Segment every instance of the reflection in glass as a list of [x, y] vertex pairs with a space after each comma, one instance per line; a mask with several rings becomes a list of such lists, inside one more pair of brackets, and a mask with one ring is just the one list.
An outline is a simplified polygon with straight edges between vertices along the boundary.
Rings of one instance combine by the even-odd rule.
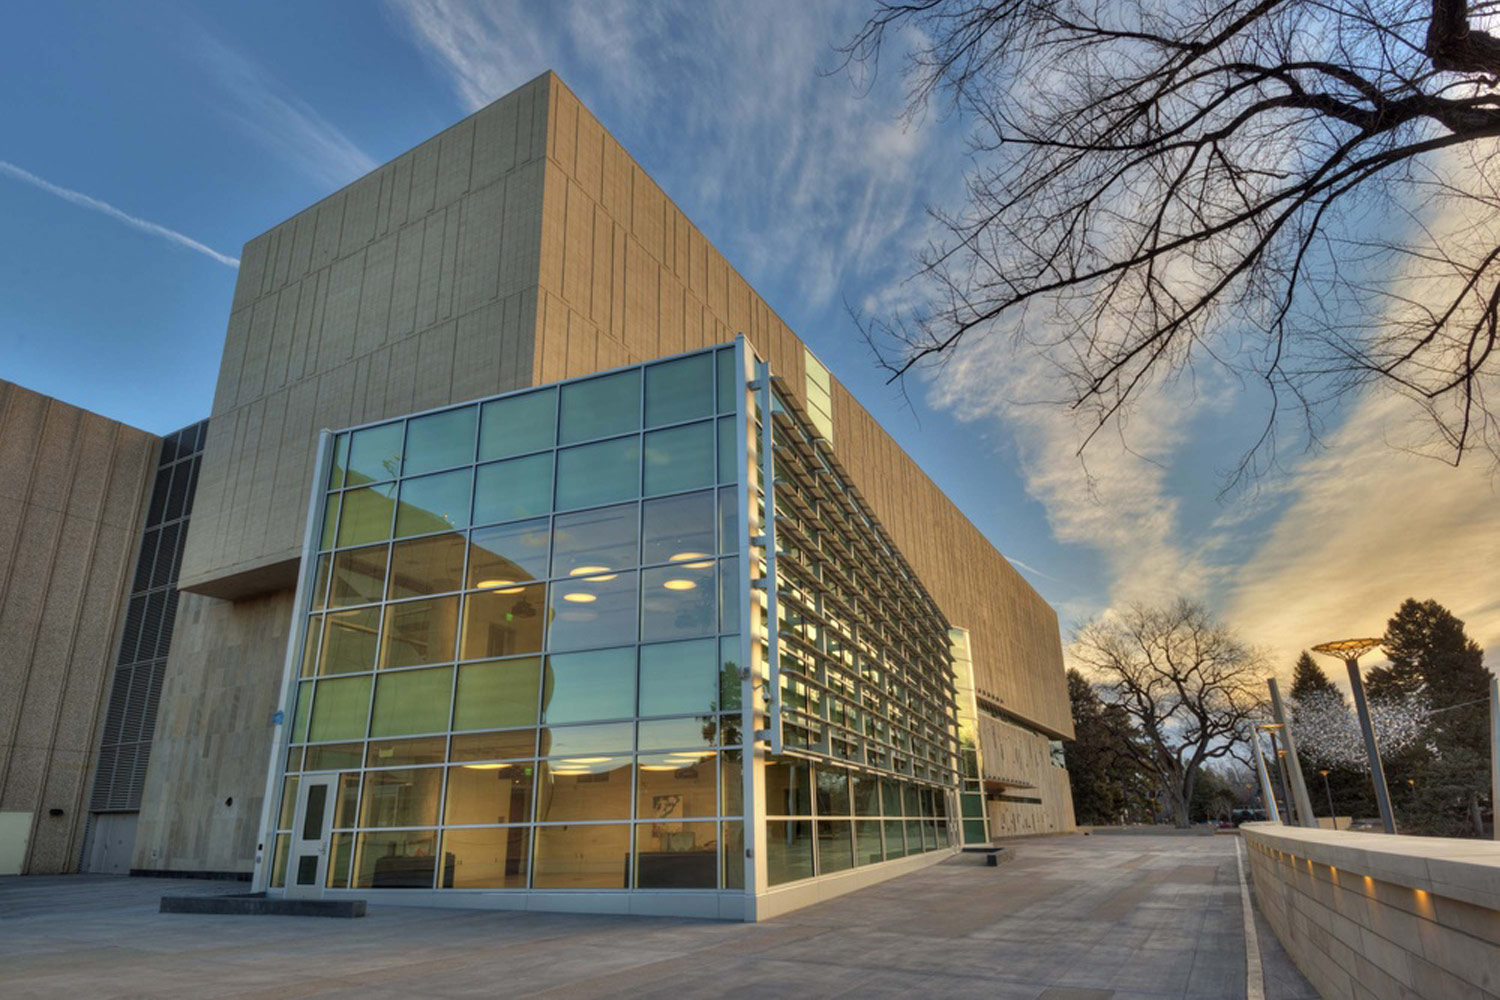
[[715, 565], [711, 560], [643, 570], [641, 575], [642, 589], [641, 636], [643, 641], [683, 638], [717, 633], [718, 601]]
[[462, 652], [462, 659], [482, 659], [537, 652], [542, 648], [542, 637], [545, 609], [545, 589], [541, 584], [519, 588], [505, 588], [469, 593], [465, 598]]
[[767, 875], [769, 884], [774, 885], [811, 877], [813, 873], [813, 825], [811, 820], [792, 820], [788, 821], [767, 821], [766, 826]]
[[322, 610], [326, 607], [328, 591], [328, 583], [331, 570], [332, 555], [328, 553], [324, 553], [318, 557], [313, 581], [309, 607], [315, 611]]
[[556, 509], [561, 510], [594, 506], [635, 498], [640, 494], [640, 441], [633, 436], [565, 449], [557, 452], [556, 495]]
[[688, 749], [704, 749], [715, 746], [719, 719], [714, 716], [694, 716], [682, 718], [640, 721], [637, 746], [643, 750]]
[[436, 830], [404, 830], [397, 831], [362, 833], [358, 835], [354, 876], [351, 884], [356, 888], [431, 888], [435, 885], [436, 865], [435, 855], [437, 838]]
[[879, 780], [872, 776], [853, 772], [851, 777], [853, 805], [855, 816], [881, 816], [879, 790]]
[[482, 524], [532, 517], [547, 513], [552, 507], [553, 458], [551, 452], [480, 466], [476, 472], [473, 523]]
[[534, 888], [625, 888], [630, 856], [630, 824], [596, 825], [578, 824], [536, 827], [532, 884]]
[[715, 482], [715, 442], [713, 422], [705, 422], [649, 432], [644, 436], [644, 492], [648, 495], [676, 492], [711, 485]]
[[561, 388], [561, 443], [566, 444], [637, 430], [640, 426], [641, 386], [639, 368], [566, 385]]
[[769, 760], [764, 768], [766, 809], [768, 815], [780, 815], [799, 816], [811, 815], [810, 773], [808, 765], [791, 759]]
[[744, 682], [740, 675], [739, 663], [742, 656], [739, 637], [734, 635], [720, 637], [720, 708], [726, 711], [737, 710], [742, 707], [743, 686]]
[[331, 888], [348, 888], [355, 848], [355, 834], [351, 832], [333, 834], [330, 843], [326, 887]]
[[738, 460], [735, 418], [725, 417], [717, 421], [717, 478], [720, 483], [732, 483], [738, 480]]
[[737, 749], [724, 750], [720, 755], [721, 765], [721, 815], [735, 816], [743, 813], [743, 790], [742, 751]]
[[451, 739], [450, 759], [454, 761], [485, 761], [524, 758], [536, 756], [537, 729], [532, 728], [485, 733], [454, 734]]
[[718, 848], [717, 825], [714, 821], [697, 822], [654, 821], [636, 824], [636, 887], [644, 889], [713, 889], [718, 885]]
[[900, 784], [890, 779], [881, 779], [881, 793], [884, 816], [900, 816], [902, 812], [902, 806]]
[[400, 489], [400, 501], [397, 508], [395, 533], [398, 538], [468, 526], [473, 473], [468, 468], [402, 481]]
[[828, 767], [819, 766], [815, 773], [817, 800], [817, 811], [820, 816], [847, 816], [850, 811], [848, 776], [846, 772]]
[[635, 503], [556, 516], [553, 528], [553, 577], [584, 576], [622, 568], [634, 567], [637, 563], [639, 542], [639, 513]]
[[306, 769], [310, 771], [327, 770], [338, 770], [360, 767], [365, 755], [364, 743], [350, 743], [327, 744], [308, 746], [306, 753]]
[[448, 729], [453, 673], [452, 666], [430, 669], [384, 674], [377, 680], [369, 734], [373, 737], [444, 731]]
[[375, 482], [381, 482], [396, 478], [400, 468], [404, 424], [400, 421], [393, 423], [364, 429], [352, 432], [345, 486], [353, 486]]
[[453, 721], [454, 730], [473, 730], [535, 725], [537, 721], [540, 677], [540, 659], [532, 657], [518, 659], [470, 663], [459, 667]]
[[274, 888], [280, 888], [285, 886], [286, 866], [290, 843], [290, 835], [283, 833], [276, 836], [273, 856], [270, 886]]
[[664, 563], [697, 564], [709, 559], [716, 552], [714, 494], [710, 491], [646, 501], [642, 506], [642, 564]]
[[453, 660], [459, 601], [459, 596], [444, 597], [402, 602], [386, 605], [380, 664], [382, 668], [423, 665]]
[[630, 819], [633, 768], [631, 757], [582, 756], [545, 761], [538, 766], [537, 821]]
[[529, 762], [508, 764], [492, 763], [475, 763], [449, 768], [443, 822], [452, 825], [483, 825], [525, 823], [530, 821], [535, 765]]
[[634, 646], [569, 654], [555, 654], [547, 657], [542, 702], [542, 722], [550, 724], [631, 717], [634, 713], [636, 677], [636, 651]]
[[904, 823], [900, 820], [892, 820], [888, 819], [883, 822], [885, 837], [885, 858], [890, 859], [899, 858], [905, 855], [904, 840]]
[[345, 470], [347, 466], [349, 441], [350, 436], [348, 432], [339, 434], [335, 437], [329, 478], [327, 488], [332, 490], [341, 488], [344, 484]]
[[550, 532], [548, 519], [534, 520], [474, 530], [471, 534], [468, 577], [468, 586], [472, 588], [503, 589], [513, 584], [545, 578], [547, 574]]
[[726, 553], [737, 553], [739, 544], [738, 525], [737, 491], [733, 488], [725, 488], [718, 491], [719, 511], [719, 551]]
[[389, 600], [457, 590], [462, 588], [465, 540], [461, 533], [448, 533], [397, 543], [393, 546], [387, 595]]
[[642, 646], [640, 650], [640, 688], [639, 711], [640, 716], [679, 715], [694, 713], [710, 714], [717, 711], [718, 678], [717, 641], [711, 638], [681, 642]]
[[408, 476], [469, 464], [473, 461], [476, 413], [476, 407], [468, 406], [408, 420], [403, 475]]
[[745, 852], [743, 834], [743, 823], [739, 821], [720, 823], [723, 870], [723, 886], [727, 889], [744, 889]]
[[337, 828], [350, 828], [356, 826], [358, 796], [361, 777], [357, 770], [339, 774], [333, 826]]
[[714, 410], [714, 379], [712, 355], [699, 354], [650, 366], [645, 369], [645, 423], [649, 428], [709, 416]]
[[601, 724], [542, 728], [538, 754], [544, 756], [553, 755], [574, 758], [583, 758], [613, 753], [627, 752], [632, 748], [634, 735], [632, 722], [620, 722]]
[[321, 616], [314, 615], [309, 617], [307, 629], [303, 642], [303, 655], [299, 675], [302, 679], [314, 676], [316, 672], [317, 657], [322, 643], [322, 634], [323, 620]]
[[437, 821], [442, 768], [408, 768], [402, 769], [367, 771], [364, 776], [363, 793], [361, 803], [361, 827], [410, 827], [435, 825]]
[[486, 829], [449, 829], [443, 835], [444, 874], [441, 886], [445, 888], [473, 889], [480, 888], [525, 889], [527, 881], [527, 860], [530, 832], [527, 827], [512, 826]]
[[482, 405], [479, 451], [479, 461], [504, 458], [550, 448], [555, 444], [556, 422], [556, 389], [548, 389], [492, 401]]
[[548, 645], [552, 649], [578, 649], [635, 642], [637, 634], [636, 572], [620, 573], [558, 581], [551, 585], [551, 604]]
[[338, 522], [337, 545], [341, 547], [366, 544], [387, 539], [391, 536], [391, 521], [393, 508], [394, 484], [351, 490], [342, 494], [342, 507]]
[[636, 818], [667, 822], [689, 817], [712, 817], [717, 815], [716, 754], [704, 753], [641, 755], [639, 760]]
[[719, 570], [719, 613], [722, 630], [737, 629], [739, 620], [740, 591], [739, 562], [738, 557], [721, 560]]
[[317, 684], [308, 736], [311, 741], [326, 741], [359, 739], [365, 736], [368, 719], [371, 675], [321, 680]]
[[387, 545], [382, 544], [369, 547], [339, 551], [333, 558], [331, 574], [331, 589], [328, 596], [328, 603], [332, 607], [366, 604], [381, 600], [386, 578]]
[[819, 874], [827, 874], [848, 869], [854, 864], [850, 822], [846, 820], [827, 821], [821, 820], [817, 824], [818, 840]]
[[740, 398], [744, 396], [744, 387], [741, 383], [743, 374], [736, 372], [735, 350], [731, 349], [719, 350], [715, 355], [717, 390], [717, 409], [719, 413], [728, 413], [734, 411]]

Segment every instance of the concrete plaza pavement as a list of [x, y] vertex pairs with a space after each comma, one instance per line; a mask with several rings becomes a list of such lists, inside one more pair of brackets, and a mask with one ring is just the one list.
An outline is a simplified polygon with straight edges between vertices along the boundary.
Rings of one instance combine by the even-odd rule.
[[[0, 877], [0, 997], [27, 998], [299, 998], [379, 1000], [419, 997], [711, 997], [736, 995], [987, 998], [998, 1000], [1221, 1000], [1246, 997], [1245, 939], [1236, 852], [1238, 837], [1150, 834], [1040, 837], [1013, 841], [1015, 860], [993, 869], [970, 854], [758, 925], [653, 918], [479, 911], [372, 905], [364, 919], [174, 915], [155, 912], [161, 893], [243, 891], [243, 884], [92, 876]], [[1269, 1000], [1314, 997], [1261, 923], [1260, 939]]]

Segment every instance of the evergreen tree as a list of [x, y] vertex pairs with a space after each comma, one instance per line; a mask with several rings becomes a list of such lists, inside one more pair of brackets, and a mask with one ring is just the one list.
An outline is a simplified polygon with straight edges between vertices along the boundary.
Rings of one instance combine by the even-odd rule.
[[1370, 671], [1366, 687], [1372, 700], [1395, 693], [1423, 695], [1429, 707], [1422, 740], [1387, 763], [1393, 800], [1405, 815], [1403, 826], [1414, 832], [1453, 836], [1466, 834], [1484, 836], [1480, 804], [1488, 788], [1488, 671], [1484, 668], [1482, 649], [1465, 634], [1464, 623], [1436, 601], [1407, 599], [1388, 623], [1383, 645], [1391, 665]]
[[1290, 697], [1294, 700], [1302, 701], [1315, 694], [1328, 693], [1342, 698], [1342, 694], [1308, 652], [1303, 650], [1294, 666], [1293, 681], [1290, 690]]
[[1139, 813], [1142, 799], [1148, 795], [1148, 784], [1133, 763], [1129, 745], [1138, 739], [1125, 712], [1117, 706], [1104, 704], [1086, 678], [1075, 669], [1067, 672], [1068, 689], [1076, 738], [1065, 746], [1065, 760], [1071, 784], [1076, 821], [1082, 825], [1106, 825], [1119, 823], [1122, 819]]

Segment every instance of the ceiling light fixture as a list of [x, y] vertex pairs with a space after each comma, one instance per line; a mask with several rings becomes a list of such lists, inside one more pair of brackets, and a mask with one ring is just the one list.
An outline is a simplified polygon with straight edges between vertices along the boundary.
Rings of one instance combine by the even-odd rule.
[[664, 582], [663, 587], [670, 590], [679, 591], [694, 589], [697, 585], [695, 581], [683, 579], [672, 579]]
[[596, 595], [587, 593], [577, 592], [567, 593], [562, 595], [564, 600], [577, 603], [589, 603], [597, 600]]

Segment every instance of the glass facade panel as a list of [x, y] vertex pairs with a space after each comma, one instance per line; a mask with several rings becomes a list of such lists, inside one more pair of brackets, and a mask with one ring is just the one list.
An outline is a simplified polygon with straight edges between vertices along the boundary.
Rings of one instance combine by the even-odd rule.
[[541, 728], [538, 752], [540, 756], [557, 756], [577, 758], [624, 752], [629, 752], [633, 743], [633, 727], [629, 722]]
[[324, 618], [323, 653], [319, 662], [319, 674], [328, 675], [367, 671], [374, 668], [380, 615], [379, 608], [365, 608], [359, 610], [329, 614]]
[[674, 639], [715, 634], [718, 630], [718, 600], [716, 568], [712, 560], [642, 570], [642, 576], [641, 641]]
[[466, 543], [464, 536], [458, 533], [447, 533], [396, 543], [392, 548], [389, 581], [386, 597], [396, 599], [444, 593], [462, 589]]
[[686, 818], [718, 816], [716, 775], [717, 767], [716, 754], [709, 753], [704, 755], [656, 754], [639, 757], [636, 817], [661, 822], [673, 822]]
[[718, 644], [714, 639], [699, 640], [642, 646], [640, 650], [640, 679], [639, 716], [679, 715], [695, 713], [710, 714], [718, 711], [719, 665], [717, 660]]
[[[373, 740], [367, 744], [366, 763], [368, 767], [388, 767], [442, 763], [445, 757], [446, 741], [441, 735], [417, 738], [386, 740]], [[352, 765], [345, 766], [358, 766], [357, 755]]]
[[380, 600], [385, 586], [388, 545], [382, 544], [339, 552], [333, 557], [331, 573], [331, 588], [328, 595], [328, 605], [334, 608], [372, 603]]
[[453, 679], [453, 667], [396, 672], [380, 676], [376, 682], [370, 737], [390, 736], [447, 731], [449, 722], [449, 710]]
[[715, 498], [711, 491], [648, 500], [642, 505], [641, 560], [642, 564], [677, 563], [696, 564], [711, 558], [718, 549], [715, 538]]
[[392, 831], [360, 833], [357, 838], [353, 876], [351, 884], [353, 888], [433, 888], [437, 871], [436, 860], [437, 830], [399, 830]]
[[556, 508], [562, 510], [596, 506], [633, 498], [639, 495], [641, 476], [639, 439], [633, 436], [565, 449], [557, 452], [556, 493]]
[[450, 829], [443, 834], [443, 853], [445, 864], [442, 888], [472, 889], [526, 889], [530, 831], [525, 825], [509, 827]]
[[637, 608], [636, 572], [623, 572], [590, 577], [578, 577], [555, 582], [551, 587], [551, 608], [547, 642], [550, 649], [560, 650], [582, 649], [637, 641]]
[[547, 656], [542, 696], [542, 721], [546, 724], [629, 718], [634, 714], [636, 678], [636, 647], [627, 647]]
[[849, 783], [848, 772], [820, 766], [815, 772], [817, 796], [817, 812], [819, 816], [848, 816], [850, 811]]
[[636, 824], [636, 887], [644, 889], [712, 889], [717, 887], [719, 860], [717, 823], [660, 821]]
[[557, 516], [554, 520], [552, 574], [557, 577], [597, 575], [611, 570], [634, 567], [638, 561], [639, 535], [639, 511], [634, 503]]
[[590, 440], [639, 428], [641, 416], [641, 377], [639, 368], [563, 385], [561, 392], [560, 440], [563, 445]]
[[401, 485], [395, 523], [396, 537], [406, 537], [465, 527], [469, 524], [469, 511], [472, 493], [472, 472], [468, 468], [403, 481]]
[[347, 768], [359, 768], [365, 755], [364, 743], [335, 743], [311, 746], [306, 749], [306, 771], [341, 770]]
[[551, 511], [554, 468], [552, 453], [544, 453], [480, 466], [476, 473], [473, 507], [473, 523], [479, 525], [534, 517]]
[[313, 741], [332, 741], [364, 738], [366, 734], [369, 712], [369, 701], [372, 677], [368, 675], [320, 680], [317, 684], [307, 738]]
[[817, 824], [819, 874], [827, 874], [848, 869], [854, 864], [851, 834], [851, 823], [846, 820], [820, 820]]
[[363, 785], [360, 825], [366, 828], [436, 826], [438, 817], [439, 796], [443, 774], [442, 768], [425, 767], [366, 771]]
[[744, 867], [746, 860], [744, 842], [743, 822], [726, 822], [720, 824], [723, 873], [723, 887], [727, 889], [744, 889]]
[[720, 754], [721, 774], [720, 780], [721, 800], [721, 815], [736, 816], [743, 813], [743, 755], [740, 749], [727, 749]]
[[813, 873], [813, 824], [811, 820], [787, 820], [783, 821], [767, 821], [766, 826], [766, 848], [768, 884], [775, 885], [812, 877]]
[[535, 765], [528, 763], [471, 763], [448, 769], [443, 822], [449, 825], [484, 825], [530, 823], [535, 772]]
[[380, 668], [388, 668], [423, 665], [453, 660], [455, 639], [458, 622], [459, 596], [453, 596], [400, 602], [386, 605], [381, 647]]
[[398, 421], [393, 423], [355, 431], [351, 436], [347, 471], [343, 485], [355, 486], [395, 479], [400, 469], [405, 425]]
[[649, 427], [678, 423], [711, 415], [714, 411], [714, 378], [712, 357], [706, 353], [648, 366], [645, 371], [645, 425]]
[[338, 520], [337, 543], [339, 547], [361, 545], [384, 540], [391, 536], [394, 490], [392, 486], [386, 485], [351, 490], [342, 494], [342, 505]]
[[633, 760], [629, 757], [583, 756], [545, 761], [538, 765], [536, 822], [630, 819], [631, 814], [631, 791], [634, 773]]
[[534, 757], [537, 752], [537, 730], [533, 728], [484, 733], [456, 734], [452, 736], [449, 756], [452, 761], [490, 761]]
[[539, 889], [622, 889], [628, 887], [631, 847], [631, 828], [628, 823], [618, 824], [572, 824], [537, 826], [534, 833], [536, 845], [533, 857], [533, 887]]
[[546, 607], [545, 587], [538, 585], [520, 587], [507, 587], [468, 593], [464, 600], [464, 616], [461, 658], [466, 660], [493, 658], [539, 652], [542, 647], [542, 637]]
[[471, 406], [459, 409], [440, 412], [412, 419], [408, 423], [402, 475], [409, 476], [472, 464], [474, 458], [476, 408]]
[[883, 856], [881, 822], [877, 820], [861, 820], [855, 822], [855, 856], [854, 861], [856, 865], [867, 865], [882, 862]]
[[468, 586], [472, 588], [496, 589], [547, 577], [551, 534], [549, 521], [544, 518], [494, 527], [477, 529], [471, 533], [468, 573]]
[[906, 853], [904, 845], [904, 825], [902, 821], [888, 819], [883, 822], [884, 829], [885, 853], [886, 859], [893, 859], [903, 857]]
[[647, 495], [677, 492], [712, 485], [716, 478], [714, 423], [706, 421], [647, 433], [644, 437], [644, 490]]
[[517, 659], [469, 663], [458, 668], [453, 719], [453, 727], [455, 731], [493, 729], [521, 726], [533, 726], [537, 723], [541, 672], [540, 658], [529, 657]]
[[637, 742], [638, 747], [643, 750], [704, 749], [715, 746], [719, 735], [719, 716], [693, 716], [678, 718], [644, 720], [639, 723]]
[[554, 388], [487, 402], [481, 407], [479, 461], [486, 461], [520, 455], [552, 448], [555, 443], [557, 393]]

